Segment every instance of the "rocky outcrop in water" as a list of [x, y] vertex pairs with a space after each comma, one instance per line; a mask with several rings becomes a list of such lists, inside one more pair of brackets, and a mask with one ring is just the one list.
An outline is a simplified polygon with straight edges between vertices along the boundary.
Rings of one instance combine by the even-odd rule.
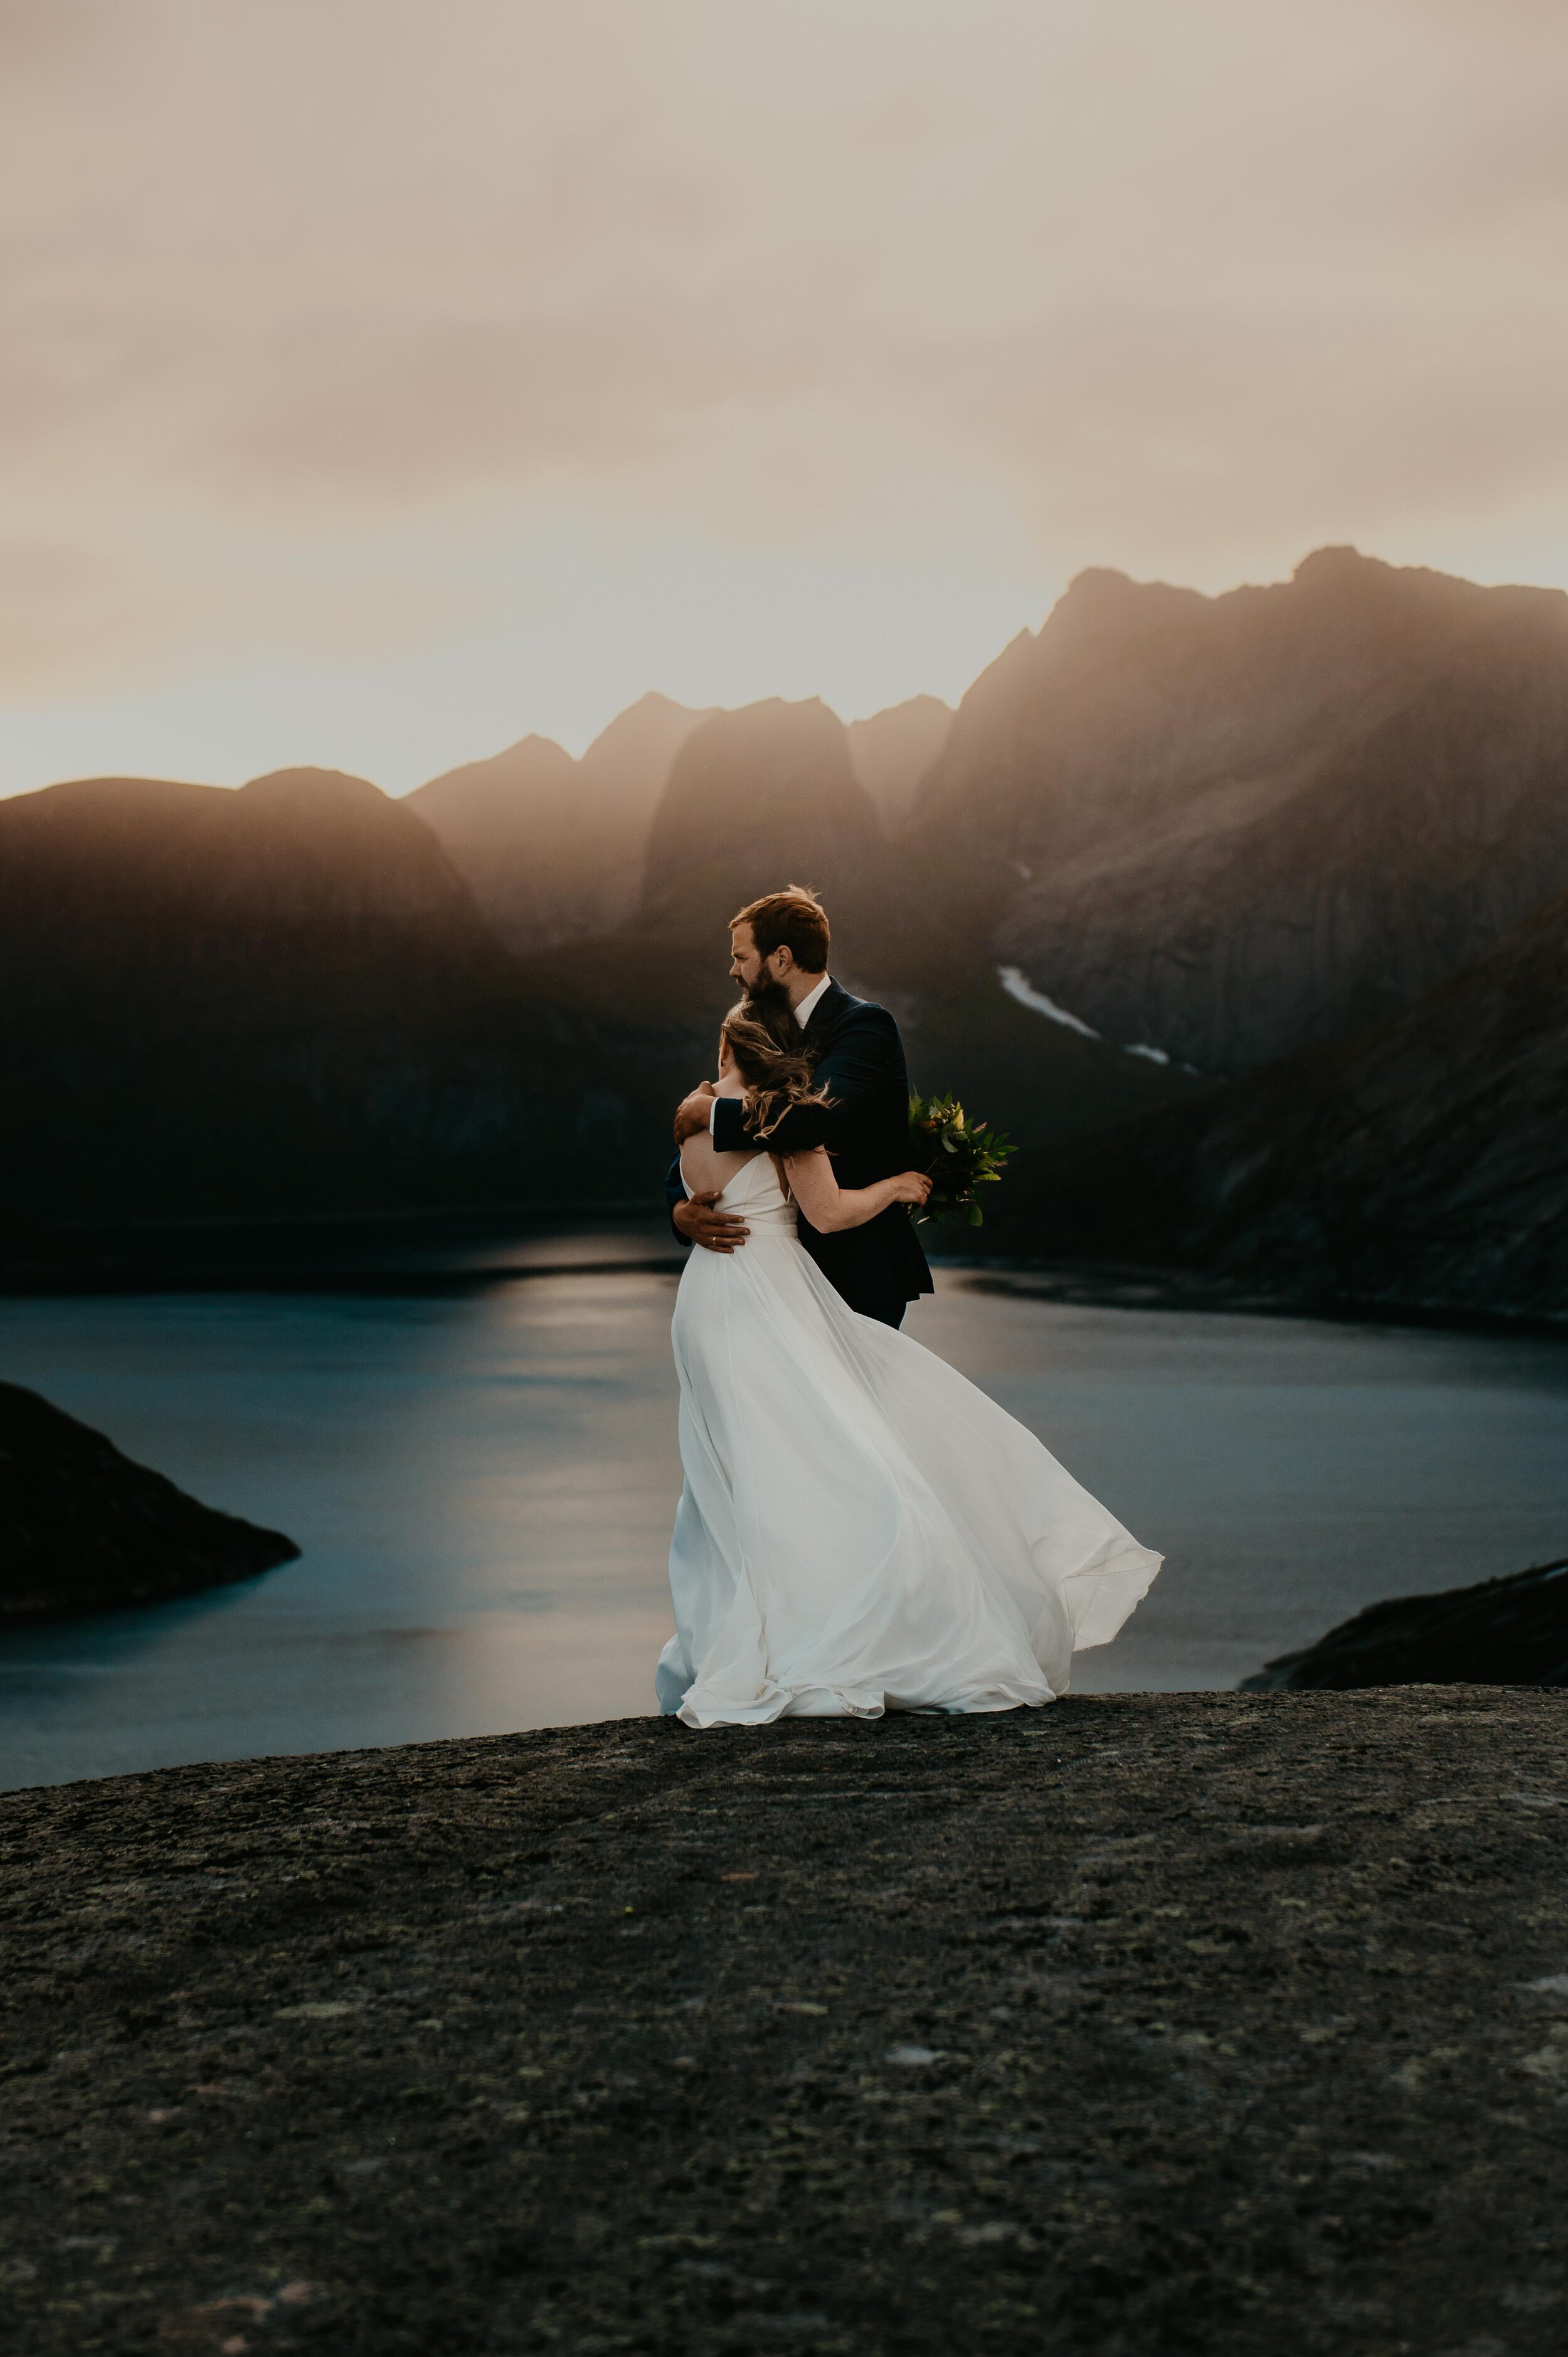
[[1468, 1684], [1556, 1687], [1568, 1685], [1568, 1558], [1515, 1575], [1455, 1590], [1383, 1600], [1334, 1629], [1311, 1647], [1277, 1658], [1242, 1683], [1243, 1690], [1335, 1690], [1421, 1684]]
[[0, 1382], [0, 1627], [167, 1600], [251, 1577], [296, 1557], [300, 1551], [291, 1538], [199, 1503], [161, 1475], [127, 1459], [106, 1437], [22, 1387]]

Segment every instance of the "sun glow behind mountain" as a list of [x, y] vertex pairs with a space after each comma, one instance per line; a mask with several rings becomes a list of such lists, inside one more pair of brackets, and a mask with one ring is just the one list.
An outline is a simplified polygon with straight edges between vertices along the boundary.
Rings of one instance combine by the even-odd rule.
[[1568, 208], [1568, 156], [1559, 132], [1568, 17], [1541, 0], [1507, 0], [1484, 15], [1444, 0], [1326, 0], [1310, 11], [1260, 10], [1253, 0], [792, 0], [790, 6], [521, 0], [6, 0], [0, 7], [0, 140], [7, 182], [7, 347], [0, 389], [0, 792], [98, 770], [238, 780], [297, 759], [341, 765], [398, 790], [538, 728], [576, 749], [650, 685], [692, 706], [820, 694], [848, 718], [924, 690], [950, 698], [1086, 564], [1219, 587], [1286, 573], [1304, 548], [1344, 540], [1477, 577], [1568, 581], [1568, 322], [1555, 299]]

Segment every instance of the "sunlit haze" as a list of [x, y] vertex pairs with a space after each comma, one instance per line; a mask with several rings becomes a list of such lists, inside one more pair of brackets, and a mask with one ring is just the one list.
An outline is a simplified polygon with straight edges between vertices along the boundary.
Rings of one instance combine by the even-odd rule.
[[0, 376], [0, 792], [108, 770], [232, 781], [295, 760], [352, 768], [397, 791], [537, 728], [576, 749], [648, 687], [696, 705], [821, 694], [847, 718], [924, 690], [950, 698], [1086, 564], [1217, 588], [1280, 576], [1326, 541], [1490, 579], [1568, 583], [1567, 13], [1559, 0], [1320, 0], [1304, 8], [1255, 0], [0, 0], [0, 178], [6, 328]]

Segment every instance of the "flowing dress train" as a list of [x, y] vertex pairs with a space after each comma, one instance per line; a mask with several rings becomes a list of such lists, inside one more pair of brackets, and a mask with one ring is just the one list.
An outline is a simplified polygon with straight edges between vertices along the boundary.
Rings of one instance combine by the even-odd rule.
[[983, 1713], [1047, 1703], [1069, 1689], [1073, 1652], [1109, 1641], [1148, 1589], [1161, 1564], [1063, 1469], [1036, 1437], [958, 1372], [910, 1338], [851, 1310], [796, 1239], [795, 1212], [767, 1155], [756, 1156], [725, 1189], [719, 1206], [746, 1217], [750, 1241], [728, 1256], [694, 1248], [679, 1286], [672, 1325], [684, 1480], [669, 1560], [677, 1632], [662, 1651], [655, 1679], [660, 1707], [696, 1727], [795, 1715], [877, 1717], [887, 1709]]

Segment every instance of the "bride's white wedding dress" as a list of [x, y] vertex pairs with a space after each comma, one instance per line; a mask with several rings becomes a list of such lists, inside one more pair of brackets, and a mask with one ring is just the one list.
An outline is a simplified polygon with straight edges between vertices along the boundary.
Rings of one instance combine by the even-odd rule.
[[656, 1680], [660, 1707], [695, 1727], [794, 1715], [876, 1717], [887, 1709], [984, 1713], [1049, 1702], [1068, 1690], [1073, 1652], [1109, 1641], [1148, 1589], [1161, 1563], [1078, 1484], [1026, 1428], [914, 1340], [850, 1310], [797, 1240], [795, 1213], [768, 1155], [755, 1156], [723, 1190], [720, 1208], [745, 1215], [750, 1240], [729, 1256], [694, 1248], [679, 1286], [672, 1327], [684, 1480], [669, 1560], [677, 1632], [661, 1652]]

